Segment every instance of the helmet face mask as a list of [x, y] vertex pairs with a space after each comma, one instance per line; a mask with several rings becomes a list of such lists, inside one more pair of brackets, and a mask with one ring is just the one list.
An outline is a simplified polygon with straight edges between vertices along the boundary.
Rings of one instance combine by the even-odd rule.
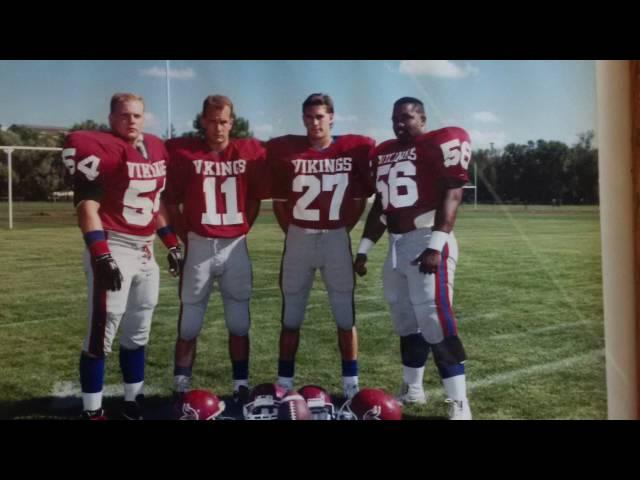
[[331, 400], [331, 397], [327, 391], [321, 387], [314, 385], [308, 385], [299, 389], [299, 393], [305, 400], [311, 412], [312, 420], [332, 420], [336, 419], [336, 413], [335, 408]]
[[281, 386], [274, 384], [268, 384], [264, 383], [256, 386], [252, 391], [249, 396], [248, 402], [243, 406], [243, 415], [245, 420], [276, 420], [278, 416], [278, 409], [282, 399], [286, 395], [286, 391]]
[[185, 394], [181, 402], [179, 420], [214, 420], [225, 410], [225, 403], [221, 400], [213, 393], [205, 390], [191, 390]]

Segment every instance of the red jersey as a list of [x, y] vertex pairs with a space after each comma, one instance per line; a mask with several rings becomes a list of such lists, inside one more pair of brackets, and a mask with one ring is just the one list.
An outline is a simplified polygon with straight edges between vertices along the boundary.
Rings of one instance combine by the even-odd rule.
[[83, 199], [92, 199], [100, 202], [99, 214], [104, 229], [132, 235], [147, 236], [152, 235], [156, 229], [156, 219], [160, 204], [160, 195], [165, 186], [166, 162], [168, 157], [162, 141], [153, 135], [145, 134], [143, 140], [146, 157], [136, 148], [112, 133], [92, 131], [76, 131], [66, 136], [62, 154], [64, 163], [73, 177], [76, 203]]
[[452, 179], [461, 186], [468, 182], [468, 169], [471, 158], [470, 136], [464, 129], [456, 127], [447, 127], [423, 134], [405, 143], [395, 139], [384, 142], [377, 147], [372, 156], [372, 171], [375, 175], [375, 188], [381, 197], [383, 212], [387, 216], [388, 224], [400, 225], [402, 231], [407, 231], [417, 216], [430, 211], [434, 211], [438, 208], [445, 188], [442, 179]]
[[312, 148], [306, 136], [287, 135], [270, 140], [267, 144], [268, 155], [273, 180], [272, 193], [274, 200], [286, 200], [293, 206], [291, 223], [303, 228], [326, 229], [334, 229], [346, 226], [346, 222], [350, 217], [349, 209], [353, 207], [352, 199], [360, 199], [369, 196], [367, 187], [369, 175], [369, 155], [375, 144], [374, 140], [368, 137], [356, 135], [335, 136], [333, 143], [323, 150], [316, 150]]
[[164, 197], [168, 203], [176, 205], [183, 204], [183, 213], [187, 230], [205, 237], [233, 238], [247, 233], [250, 228], [246, 213], [247, 202], [251, 199], [258, 200], [270, 197], [270, 185], [265, 150], [258, 140], [250, 139], [232, 139], [226, 149], [221, 152], [213, 152], [202, 138], [178, 138], [167, 141], [166, 146], [169, 152], [170, 160], [168, 168], [168, 187]]

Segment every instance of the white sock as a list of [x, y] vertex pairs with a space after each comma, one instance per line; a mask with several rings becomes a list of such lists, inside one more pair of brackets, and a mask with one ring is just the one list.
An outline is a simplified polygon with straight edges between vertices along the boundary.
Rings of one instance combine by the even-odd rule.
[[416, 385], [422, 387], [425, 367], [414, 368], [403, 365], [403, 382], [409, 385]]
[[358, 376], [343, 376], [343, 387], [345, 388], [353, 385], [358, 386], [359, 382], [359, 380]]
[[467, 399], [466, 392], [466, 383], [465, 374], [447, 378], [442, 380], [444, 389], [446, 394], [448, 398], [459, 401]]
[[144, 381], [129, 384], [125, 383], [124, 386], [124, 397], [125, 401], [135, 401], [138, 395], [142, 394], [143, 392]]
[[248, 380], [246, 379], [242, 379], [238, 380], [233, 380], [233, 392], [238, 391], [241, 386], [249, 387]]
[[102, 404], [102, 400], [103, 392], [101, 391], [96, 393], [82, 393], [83, 410], [87, 410], [92, 411], [100, 409]]
[[187, 392], [190, 388], [191, 380], [191, 376], [179, 375], [174, 375], [174, 391], [181, 393]]
[[277, 383], [282, 386], [288, 390], [292, 390], [293, 388], [293, 377], [285, 377], [279, 376], [278, 379]]

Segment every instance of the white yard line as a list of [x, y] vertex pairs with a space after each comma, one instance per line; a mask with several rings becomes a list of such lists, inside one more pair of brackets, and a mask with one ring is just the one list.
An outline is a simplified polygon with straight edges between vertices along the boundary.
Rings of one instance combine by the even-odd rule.
[[[51, 409], [62, 409], [71, 407], [81, 401], [81, 391], [79, 382], [63, 381], [54, 383], [51, 393]], [[103, 391], [103, 397], [113, 397], [124, 396], [123, 387], [122, 383], [114, 385], [105, 385]], [[160, 389], [145, 384], [144, 391], [145, 395], [152, 395], [160, 393]]]
[[[499, 384], [514, 383], [520, 381], [523, 377], [550, 373], [567, 369], [575, 365], [579, 365], [596, 359], [605, 355], [604, 349], [596, 349], [586, 353], [577, 355], [552, 362], [533, 365], [529, 367], [504, 372], [488, 376], [484, 378], [467, 382], [467, 391], [471, 392], [477, 389]], [[427, 389], [428, 393], [433, 398], [444, 398], [444, 394], [441, 388], [432, 388]]]
[[525, 331], [521, 332], [514, 333], [493, 335], [486, 338], [493, 340], [503, 340], [516, 338], [520, 337], [524, 337], [541, 333], [551, 332], [579, 326], [587, 326], [594, 325], [598, 322], [579, 321], [573, 322], [554, 325], [533, 329], [529, 329]]

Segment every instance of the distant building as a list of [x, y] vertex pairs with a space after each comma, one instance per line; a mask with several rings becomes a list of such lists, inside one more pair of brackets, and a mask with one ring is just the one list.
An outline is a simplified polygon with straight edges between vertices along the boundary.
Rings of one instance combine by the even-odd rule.
[[66, 135], [69, 131], [69, 128], [64, 127], [50, 126], [44, 125], [22, 124], [15, 124], [11, 126], [13, 126], [33, 130], [37, 132], [41, 135], [53, 135], [62, 134]]

